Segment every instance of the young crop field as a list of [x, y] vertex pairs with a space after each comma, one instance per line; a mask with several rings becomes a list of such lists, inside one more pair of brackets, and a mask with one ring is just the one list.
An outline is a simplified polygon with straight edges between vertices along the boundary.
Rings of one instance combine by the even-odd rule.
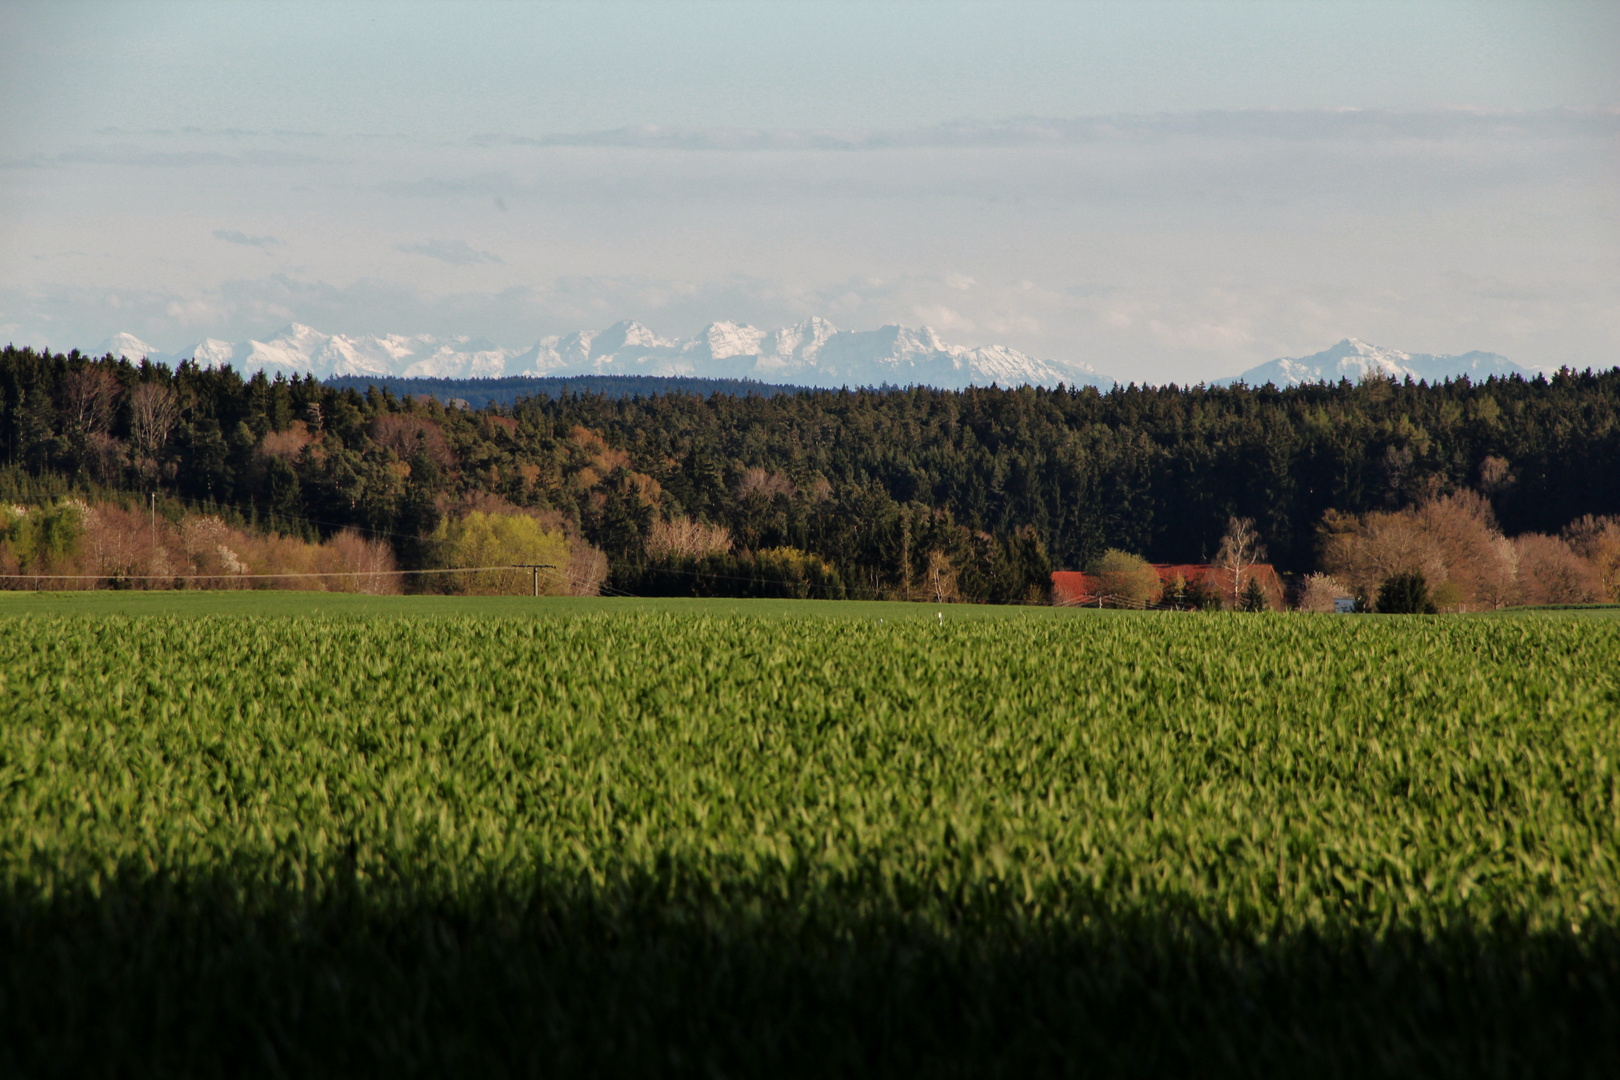
[[0, 1074], [934, 1075], [1620, 1076], [1620, 619], [1580, 617], [1463, 618], [1023, 613], [976, 621], [794, 611], [528, 609], [456, 614], [26, 614], [0, 607]]
[[720, 616], [750, 616], [768, 619], [819, 617], [902, 620], [947, 618], [953, 622], [1037, 618], [1053, 619], [1090, 618], [1095, 613], [1071, 607], [964, 604], [936, 606], [912, 602], [832, 600], [780, 600], [749, 598], [616, 597], [389, 595], [253, 590], [104, 590], [73, 591], [0, 591], [0, 619], [18, 615], [233, 616], [305, 615], [373, 618], [411, 616], [498, 618], [566, 617], [642, 614], [666, 614], [683, 617]]

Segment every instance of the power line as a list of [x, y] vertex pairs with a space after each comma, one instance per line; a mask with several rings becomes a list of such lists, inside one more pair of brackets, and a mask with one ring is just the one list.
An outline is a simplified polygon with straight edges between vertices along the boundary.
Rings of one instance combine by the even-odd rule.
[[[0, 574], [0, 580], [107, 580], [130, 581], [155, 580], [195, 581], [374, 576], [385, 574], [416, 575], [533, 568], [533, 563], [499, 567], [269, 574], [122, 575], [82, 575]], [[804, 588], [820, 599], [883, 599], [881, 593], [859, 584], [843, 585], [841, 597], [838, 586], [826, 583], [773, 581], [766, 578], [658, 566], [654, 572], [716, 582], [732, 582], [765, 586], [780, 584]], [[450, 539], [369, 528], [361, 525], [310, 518], [300, 518], [305, 523], [356, 532], [376, 538], [397, 538], [422, 543], [446, 544]], [[198, 510], [237, 509], [213, 504], [176, 494], [166, 494], [163, 501]], [[594, 584], [598, 594], [622, 598], [643, 598], [638, 594], [610, 584], [605, 580]], [[551, 569], [551, 574], [572, 589], [591, 586], [589, 578]], [[74, 493], [51, 495], [15, 496], [21, 500], [57, 500], [79, 498]], [[120, 495], [146, 498], [153, 493], [104, 489], [94, 495]], [[1020, 599], [1009, 606], [1047, 606]], [[1095, 603], [1096, 597], [1088, 597], [1086, 603]]]
[[531, 569], [533, 564], [508, 564], [496, 566], [395, 570], [361, 570], [318, 572], [187, 574], [0, 574], [0, 580], [56, 580], [133, 581], [156, 580], [166, 581], [221, 580], [229, 581], [302, 578], [348, 578], [486, 572]]

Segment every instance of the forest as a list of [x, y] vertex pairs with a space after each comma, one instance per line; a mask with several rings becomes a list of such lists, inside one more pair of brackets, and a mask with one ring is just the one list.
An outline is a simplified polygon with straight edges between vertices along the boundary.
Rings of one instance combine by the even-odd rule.
[[[16, 532], [29, 511], [72, 499], [131, 530], [144, 512], [153, 519], [151, 547], [161, 547], [164, 522], [175, 536], [187, 515], [205, 515], [238, 537], [281, 537], [323, 549], [342, 540], [372, 564], [425, 571], [500, 553], [497, 523], [525, 517], [552, 560], [568, 561], [561, 588], [641, 593], [909, 597], [1010, 602], [1041, 600], [1052, 570], [1087, 567], [1112, 549], [1167, 563], [1207, 563], [1233, 518], [1251, 519], [1271, 562], [1286, 575], [1323, 569], [1348, 534], [1446, 500], [1474, 499], [1469, 512], [1501, 536], [1554, 535], [1583, 520], [1601, 533], [1620, 511], [1620, 370], [1434, 384], [1370, 380], [1279, 389], [1274, 387], [930, 388], [696, 393], [650, 382], [635, 393], [549, 391], [467, 408], [392, 380], [389, 386], [330, 383], [7, 347], [0, 356], [0, 500], [12, 506], [12, 536], [0, 519], [0, 573], [65, 566], [75, 556], [69, 539], [50, 546], [44, 509], [34, 510], [33, 549]], [[407, 588], [446, 588], [448, 578], [409, 578]]]
[[460, 400], [476, 410], [491, 404], [511, 406], [523, 397], [557, 397], [597, 394], [611, 398], [677, 393], [706, 397], [719, 393], [741, 396], [802, 392], [805, 387], [757, 382], [750, 379], [624, 375], [516, 376], [485, 378], [459, 378], [372, 376], [330, 376], [324, 384], [341, 389], [352, 388], [363, 393], [373, 386], [404, 396], [425, 394], [446, 402]]

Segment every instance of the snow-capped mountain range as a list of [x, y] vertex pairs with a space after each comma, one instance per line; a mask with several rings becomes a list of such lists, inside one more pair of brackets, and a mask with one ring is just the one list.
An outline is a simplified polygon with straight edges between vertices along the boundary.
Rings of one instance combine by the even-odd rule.
[[[823, 387], [896, 385], [969, 386], [1113, 386], [1116, 380], [1085, 364], [1038, 359], [1006, 346], [961, 347], [944, 343], [933, 329], [888, 326], [869, 331], [841, 331], [817, 316], [795, 325], [768, 331], [728, 322], [713, 323], [691, 339], [665, 339], [636, 321], [621, 322], [602, 331], [546, 337], [527, 349], [515, 350], [465, 336], [443, 338], [425, 335], [332, 336], [296, 322], [268, 339], [231, 343], [210, 337], [187, 350], [165, 355], [127, 332], [112, 337], [97, 352], [173, 364], [183, 359], [250, 372], [289, 375], [466, 378], [632, 374], [697, 378], [743, 378], [765, 383]], [[1457, 355], [1412, 354], [1348, 339], [1312, 356], [1277, 359], [1213, 383], [1286, 386], [1379, 376], [1419, 380], [1537, 374], [1494, 353], [1475, 351]]]
[[1038, 359], [1004, 346], [964, 347], [944, 343], [933, 329], [890, 326], [870, 331], [841, 331], [817, 316], [795, 325], [769, 331], [728, 322], [714, 323], [689, 339], [664, 339], [635, 321], [621, 322], [605, 330], [547, 337], [525, 350], [510, 350], [470, 337], [328, 335], [296, 323], [264, 341], [228, 342], [210, 338], [176, 354], [164, 354], [125, 332], [106, 341], [100, 350], [135, 360], [145, 357], [169, 364], [188, 358], [206, 365], [229, 365], [245, 374], [260, 370], [291, 375], [468, 378], [519, 376], [628, 375], [752, 379], [759, 382], [824, 387], [922, 384], [951, 389], [975, 385], [1112, 386], [1115, 380], [1083, 364]]
[[1492, 376], [1518, 375], [1529, 378], [1536, 374], [1495, 353], [1473, 351], [1458, 355], [1414, 354], [1373, 346], [1353, 338], [1347, 338], [1328, 349], [1308, 357], [1276, 359], [1249, 369], [1237, 376], [1216, 380], [1216, 385], [1230, 385], [1241, 381], [1251, 386], [1261, 386], [1269, 383], [1281, 387], [1317, 382], [1335, 383], [1344, 378], [1356, 382], [1370, 375], [1381, 375], [1400, 380], [1410, 377], [1415, 380], [1433, 382], [1465, 375], [1476, 381]]

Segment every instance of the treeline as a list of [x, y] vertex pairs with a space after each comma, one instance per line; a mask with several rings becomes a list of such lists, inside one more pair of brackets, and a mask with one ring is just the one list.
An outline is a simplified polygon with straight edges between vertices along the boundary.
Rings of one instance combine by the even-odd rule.
[[1300, 573], [1319, 567], [1325, 515], [1393, 513], [1457, 491], [1478, 491], [1505, 533], [1556, 533], [1574, 519], [1620, 513], [1620, 371], [1424, 385], [1383, 380], [1292, 388], [1183, 388], [810, 391], [772, 396], [686, 393], [542, 395], [468, 411], [373, 386], [365, 390], [184, 365], [178, 368], [8, 348], [0, 356], [0, 494], [155, 492], [241, 525], [319, 540], [346, 530], [389, 542], [400, 568], [434, 565], [434, 536], [468, 511], [527, 516], [608, 557], [606, 587], [635, 592], [738, 592], [1018, 601], [1041, 597], [1052, 568], [1082, 568], [1111, 547], [1178, 564], [1212, 559], [1232, 516], [1252, 518], [1277, 568]]
[[581, 395], [600, 395], [611, 398], [677, 393], [705, 396], [716, 394], [773, 396], [777, 394], [800, 392], [806, 388], [789, 385], [762, 383], [750, 379], [640, 376], [636, 375], [584, 375], [547, 377], [525, 376], [468, 379], [412, 377], [331, 376], [324, 384], [339, 389], [355, 389], [363, 393], [373, 385], [402, 397], [427, 394], [446, 404], [463, 401], [472, 409], [481, 409], [489, 405], [514, 406], [521, 398], [543, 396], [553, 398]]
[[1333, 596], [1355, 595], [1361, 610], [1413, 611], [1497, 609], [1512, 605], [1556, 605], [1620, 600], [1620, 516], [1585, 515], [1566, 524], [1559, 535], [1528, 531], [1511, 538], [1502, 534], [1484, 495], [1466, 490], [1446, 494], [1398, 511], [1348, 515], [1329, 510], [1320, 528], [1323, 572], [1306, 579], [1299, 605], [1307, 610], [1332, 610]]

